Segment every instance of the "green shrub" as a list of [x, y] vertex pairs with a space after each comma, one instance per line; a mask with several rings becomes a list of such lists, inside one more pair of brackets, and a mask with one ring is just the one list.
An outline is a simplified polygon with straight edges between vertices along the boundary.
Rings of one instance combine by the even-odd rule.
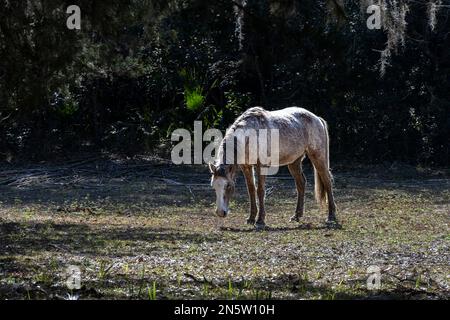
[[193, 88], [185, 87], [184, 95], [185, 99], [185, 103], [188, 110], [193, 111], [199, 110], [203, 105], [205, 100], [205, 96], [203, 94], [203, 90], [201, 86], [196, 86]]

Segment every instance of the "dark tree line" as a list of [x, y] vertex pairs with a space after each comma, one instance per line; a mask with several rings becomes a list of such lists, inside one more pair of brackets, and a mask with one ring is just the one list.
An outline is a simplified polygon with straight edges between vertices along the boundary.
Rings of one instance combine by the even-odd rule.
[[[382, 30], [368, 30], [365, 7], [374, 1], [316, 1], [274, 0], [220, 1], [189, 0], [53, 1], [49, 0], [21, 1], [0, 0], [0, 158], [9, 160], [19, 158], [40, 159], [73, 152], [103, 150], [130, 154], [155, 151], [167, 144], [174, 128], [192, 128], [194, 120], [203, 120], [204, 126], [224, 128], [241, 112], [250, 106], [261, 105], [270, 110], [293, 105], [302, 106], [322, 116], [329, 122], [334, 160], [354, 159], [365, 162], [400, 161], [430, 165], [448, 165], [450, 161], [449, 145], [450, 115], [450, 4], [443, 1], [382, 1], [384, 26]], [[66, 7], [76, 3], [82, 11], [82, 30], [68, 30]]]

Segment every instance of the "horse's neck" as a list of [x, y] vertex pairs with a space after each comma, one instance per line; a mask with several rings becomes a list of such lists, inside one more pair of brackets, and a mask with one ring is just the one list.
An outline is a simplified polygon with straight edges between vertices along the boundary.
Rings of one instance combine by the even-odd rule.
[[[233, 154], [230, 155], [230, 152], [225, 150], [227, 150], [226, 146], [227, 146], [228, 139], [231, 137], [226, 135], [219, 146], [217, 158], [217, 163], [220, 165], [231, 165], [236, 163], [236, 158], [235, 160]], [[228, 143], [228, 146], [232, 145]]]
[[216, 159], [216, 165], [220, 166], [220, 165], [224, 166], [229, 167], [233, 175], [233, 176], [237, 169], [237, 159], [235, 159], [235, 152], [227, 152], [225, 146], [227, 142], [227, 139], [233, 138], [233, 136], [225, 136], [225, 137], [222, 141], [220, 147], [219, 145], [218, 154]]

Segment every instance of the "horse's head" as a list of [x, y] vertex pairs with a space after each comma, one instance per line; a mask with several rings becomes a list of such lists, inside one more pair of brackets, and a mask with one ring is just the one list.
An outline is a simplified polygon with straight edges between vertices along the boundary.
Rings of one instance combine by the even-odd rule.
[[216, 214], [220, 217], [226, 217], [229, 212], [229, 204], [230, 200], [234, 193], [234, 188], [235, 184], [234, 179], [234, 166], [221, 164], [220, 165], [208, 164], [212, 175], [211, 182], [211, 186], [215, 189], [216, 195]]

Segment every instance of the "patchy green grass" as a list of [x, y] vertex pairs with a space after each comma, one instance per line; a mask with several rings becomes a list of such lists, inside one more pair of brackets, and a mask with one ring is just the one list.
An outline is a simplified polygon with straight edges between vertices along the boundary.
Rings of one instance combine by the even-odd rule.
[[[289, 222], [296, 203], [294, 183], [283, 170], [278, 177], [268, 179], [267, 216], [268, 230], [258, 232], [245, 224], [248, 206], [244, 183], [240, 179], [231, 215], [223, 221], [213, 216], [214, 196], [209, 186], [209, 176], [204, 168], [177, 168], [153, 164], [107, 163], [100, 162], [74, 168], [38, 167], [29, 175], [30, 168], [4, 170], [0, 180], [9, 182], [0, 185], [0, 299], [177, 299], [354, 299], [373, 298], [426, 299], [449, 298], [449, 258], [450, 178], [425, 174], [409, 176], [382, 174], [367, 175], [369, 169], [350, 172], [343, 170], [335, 172], [335, 192], [341, 228], [330, 229], [325, 226], [326, 213], [313, 203], [312, 188], [313, 179], [309, 176], [305, 215], [298, 224]], [[66, 268], [71, 265], [81, 268], [81, 290], [71, 290], [66, 287]], [[375, 265], [381, 268], [381, 289], [374, 291], [367, 290], [367, 267]]]

